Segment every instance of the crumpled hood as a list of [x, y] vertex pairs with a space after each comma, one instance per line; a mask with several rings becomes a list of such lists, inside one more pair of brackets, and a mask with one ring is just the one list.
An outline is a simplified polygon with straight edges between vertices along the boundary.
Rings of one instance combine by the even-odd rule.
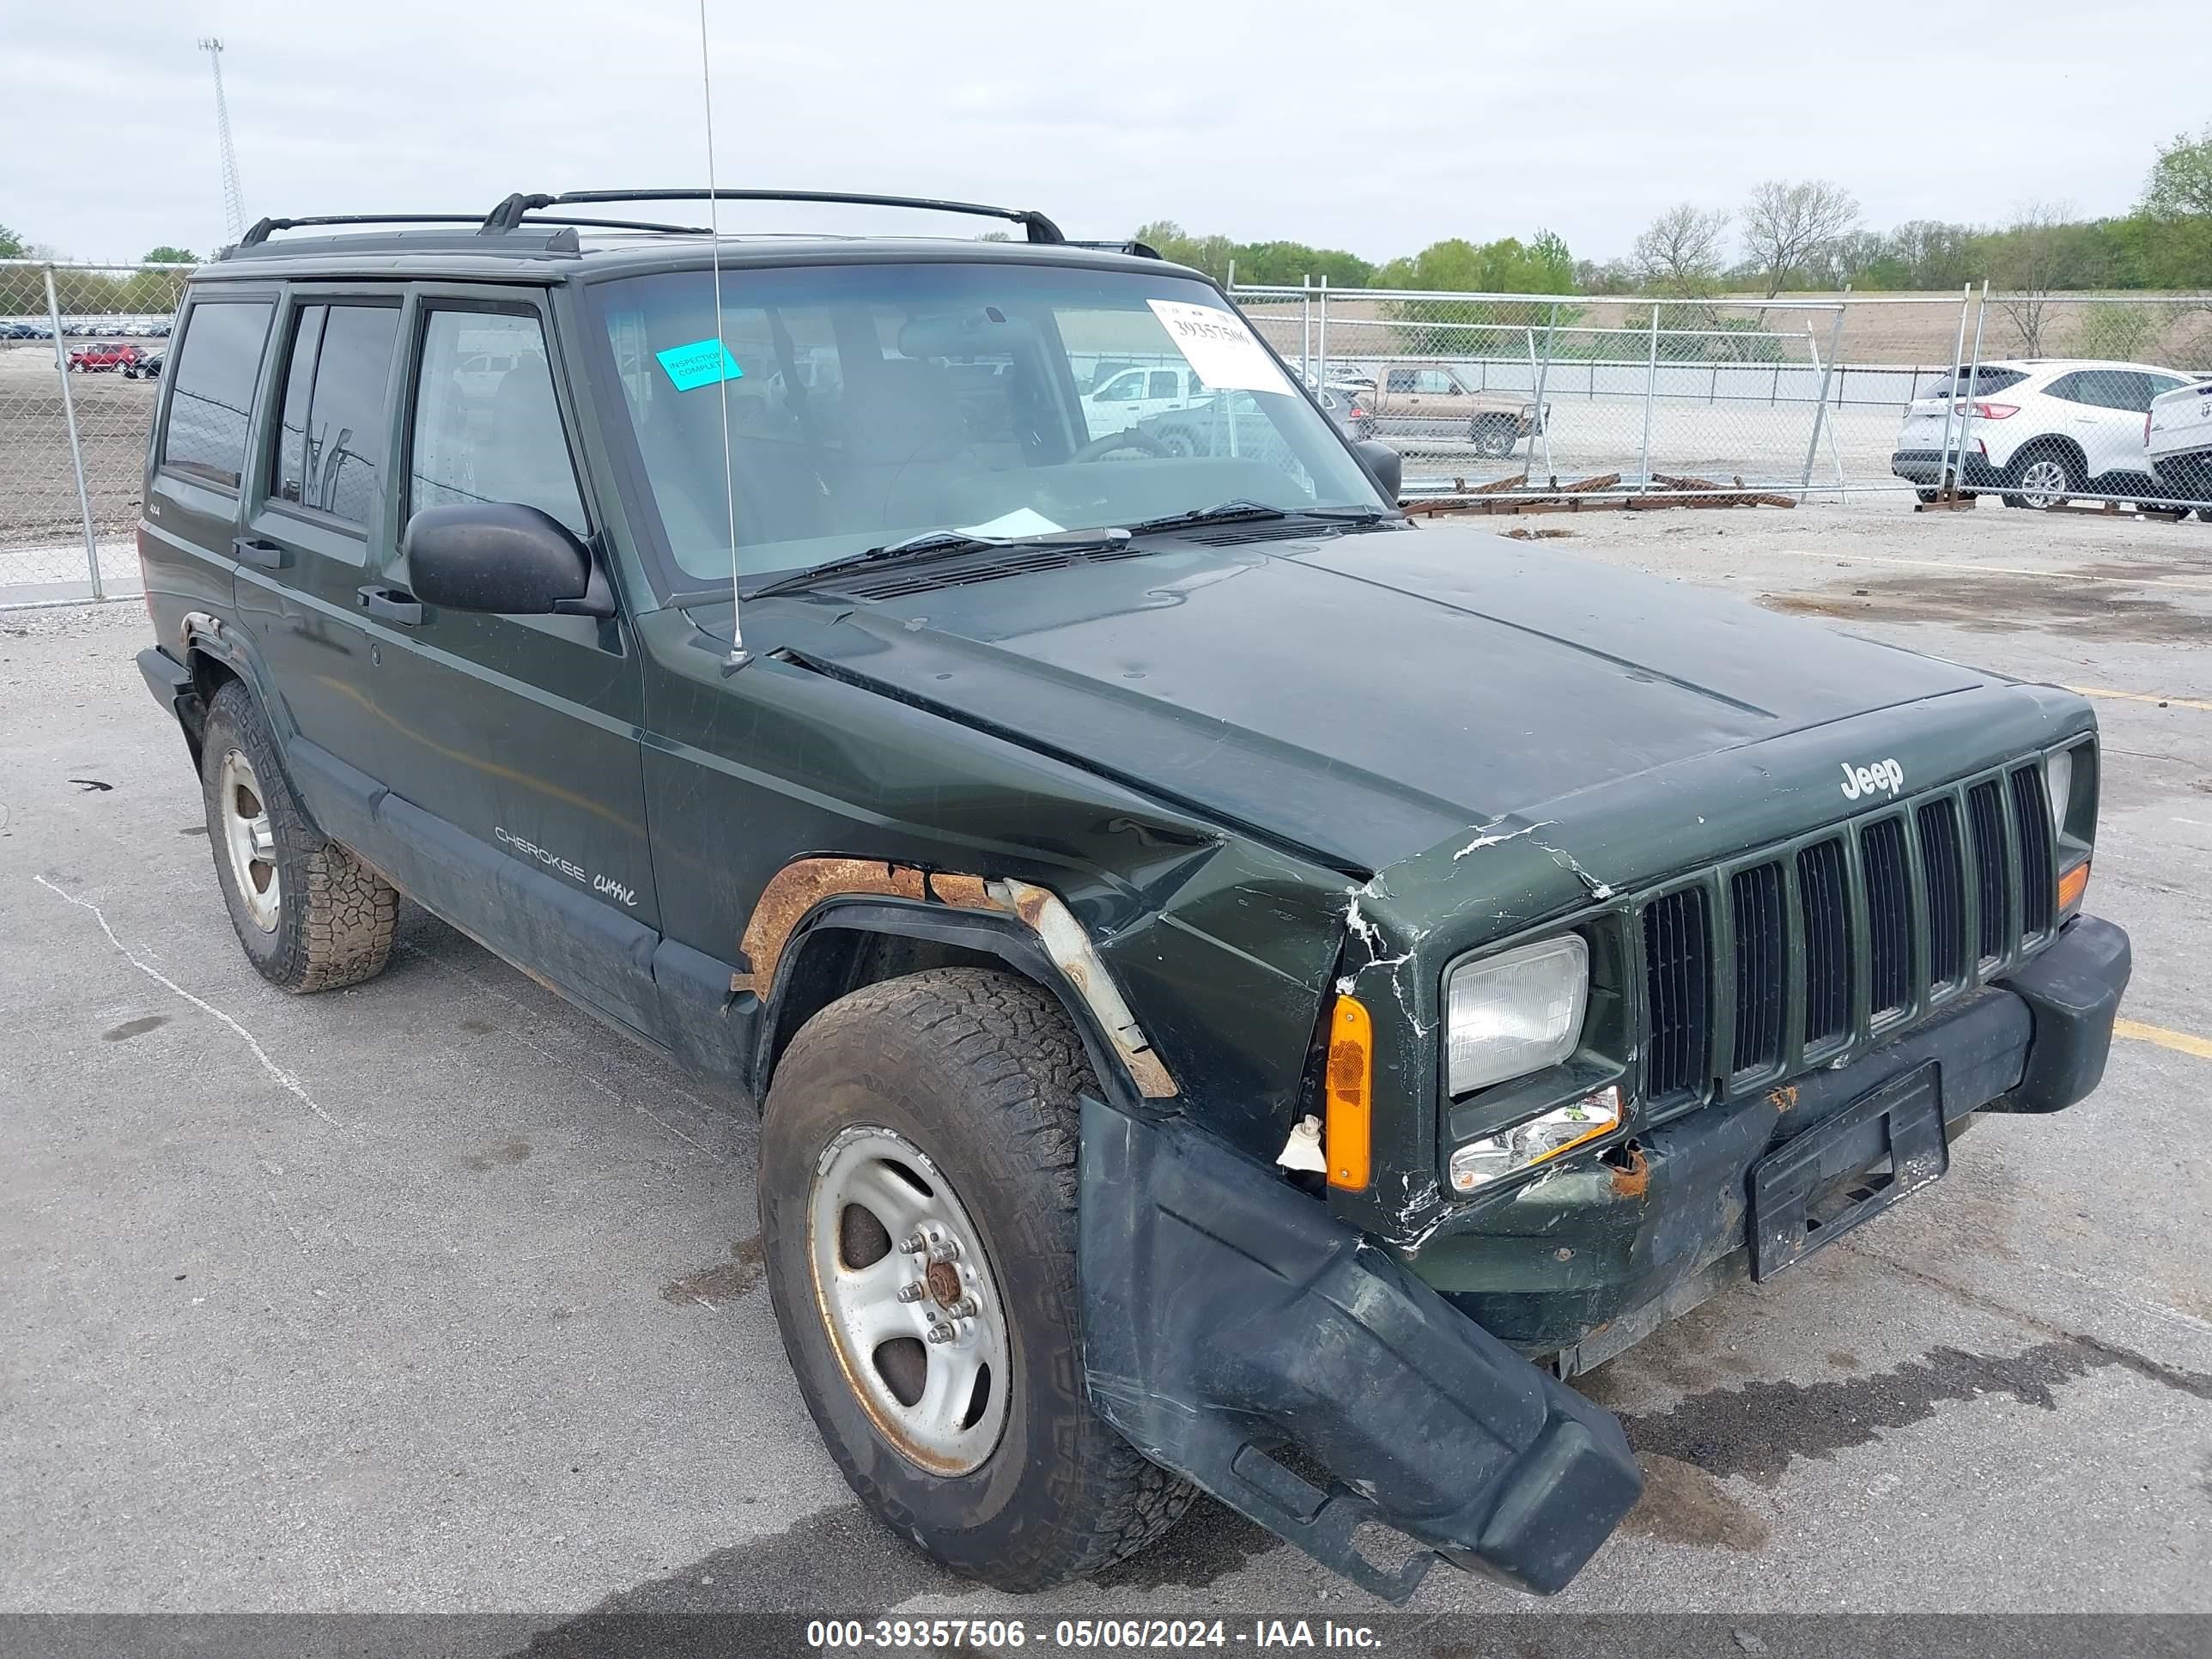
[[1454, 526], [1214, 548], [1188, 546], [868, 602], [818, 591], [774, 621], [748, 611], [748, 632], [836, 673], [1130, 781], [1319, 855], [1339, 868], [1371, 872], [1501, 821], [1568, 823], [1571, 796], [1890, 707], [1989, 685], [1990, 677], [1676, 584]]

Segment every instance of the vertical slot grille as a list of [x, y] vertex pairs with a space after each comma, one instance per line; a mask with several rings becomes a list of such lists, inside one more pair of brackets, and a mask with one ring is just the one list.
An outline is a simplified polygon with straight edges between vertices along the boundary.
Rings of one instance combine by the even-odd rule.
[[1917, 813], [1927, 896], [1930, 980], [1936, 986], [1955, 985], [1962, 979], [1966, 965], [1966, 915], [1963, 848], [1955, 804], [1949, 798], [1939, 798], [1923, 805]]
[[2029, 937], [2049, 932], [2055, 921], [2055, 854], [2053, 829], [2040, 767], [2031, 766], [2016, 769], [2010, 776], [2021, 846], [2021, 888], [2023, 903], [2022, 933]]
[[1771, 863], [1738, 872], [1731, 880], [1731, 902], [1735, 931], [1735, 1011], [1733, 1071], [1739, 1073], [1769, 1066], [1780, 1059], [1784, 1031], [1786, 941], [1781, 866]]
[[1673, 892], [1652, 902], [1644, 913], [1650, 1023], [1647, 1053], [1647, 1092], [1655, 1099], [1704, 1085], [1710, 1028], [1710, 947], [1705, 894], [1700, 887]]
[[1999, 785], [1992, 781], [1976, 785], [1969, 795], [1969, 817], [1977, 869], [1976, 886], [1978, 908], [1977, 954], [1981, 960], [1996, 960], [2004, 956], [2011, 931], [2003, 804]]
[[1912, 910], [1909, 868], [1902, 821], [1893, 817], [1867, 826], [1861, 835], [1861, 848], [1868, 905], [1870, 1006], [1876, 1018], [1908, 1007], [1912, 1000]]
[[1840, 842], [1831, 840], [1803, 848], [1798, 855], [1798, 873], [1803, 915], [1805, 970], [1804, 1036], [1808, 1048], [1847, 1032], [1851, 1005], [1851, 934], [1843, 848]]

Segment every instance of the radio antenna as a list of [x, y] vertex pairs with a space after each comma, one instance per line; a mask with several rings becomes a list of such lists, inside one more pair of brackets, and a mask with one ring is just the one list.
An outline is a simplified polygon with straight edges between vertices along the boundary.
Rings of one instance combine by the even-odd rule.
[[706, 155], [714, 336], [719, 355], [716, 361], [717, 386], [720, 416], [727, 524], [731, 546], [732, 602], [732, 609], [731, 647], [725, 671], [736, 672], [751, 659], [743, 641], [738, 539], [734, 501], [734, 484], [726, 365], [729, 355], [723, 336], [724, 319], [720, 257], [719, 204], [715, 172], [713, 101], [707, 6], [707, 0], [697, 0], [706, 138]]

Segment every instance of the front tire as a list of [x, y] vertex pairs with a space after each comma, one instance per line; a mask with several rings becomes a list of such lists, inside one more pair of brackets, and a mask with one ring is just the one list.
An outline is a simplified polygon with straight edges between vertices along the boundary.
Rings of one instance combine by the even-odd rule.
[[1179, 1520], [1194, 1493], [1187, 1481], [1142, 1457], [1091, 1408], [1080, 1357], [1080, 1302], [1076, 1277], [1078, 1095], [1090, 1073], [1084, 1049], [1055, 1000], [1026, 979], [961, 967], [928, 971], [863, 988], [810, 1019], [779, 1062], [766, 1106], [760, 1158], [759, 1206], [768, 1284], [787, 1355], [823, 1438], [854, 1491], [883, 1521], [950, 1569], [1011, 1593], [1046, 1589], [1094, 1572], [1146, 1547]]
[[210, 701], [200, 755], [207, 827], [222, 889], [241, 946], [262, 976], [289, 993], [303, 994], [350, 986], [372, 977], [386, 966], [396, 927], [398, 894], [345, 848], [320, 836], [309, 823], [289, 784], [262, 712], [242, 682], [230, 681]]

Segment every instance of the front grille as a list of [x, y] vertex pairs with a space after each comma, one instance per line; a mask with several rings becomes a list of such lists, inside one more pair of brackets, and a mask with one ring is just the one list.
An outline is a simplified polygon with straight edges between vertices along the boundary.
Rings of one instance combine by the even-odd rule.
[[1976, 867], [1978, 920], [1977, 932], [1978, 958], [1992, 962], [2002, 955], [2011, 928], [2010, 886], [2006, 876], [2008, 863], [2002, 790], [1996, 779], [1974, 786], [1968, 797]]
[[2010, 968], [2051, 938], [2056, 922], [2055, 842], [2039, 765], [2031, 764], [1927, 793], [1816, 838], [1711, 871], [1644, 902], [1640, 910], [1645, 973], [1643, 1045], [1646, 1098], [1684, 1109], [1713, 1086], [1749, 1088], [1865, 1045], [1891, 1024]]
[[1649, 988], [1647, 1090], [1654, 1098], [1704, 1086], [1710, 1034], [1710, 947], [1706, 895], [1703, 888], [1689, 888], [1654, 899], [1644, 913], [1644, 933]]
[[1798, 856], [1804, 950], [1804, 1043], [1809, 1048], [1844, 1035], [1850, 1027], [1851, 996], [1851, 923], [1844, 856], [1841, 841], [1827, 841], [1803, 849]]
[[1877, 1019], [1909, 1007], [1912, 994], [1912, 894], [1902, 822], [1892, 817], [1868, 825], [1862, 833], [1861, 846], [1869, 921], [1869, 986], [1873, 1014]]
[[1966, 963], [1966, 917], [1965, 863], [1956, 803], [1946, 795], [1921, 805], [1917, 815], [1923, 868], [1926, 884], [1930, 984], [1935, 986], [1953, 987], [1963, 977]]
[[2010, 776], [2020, 836], [2024, 908], [2023, 932], [2031, 936], [2049, 933], [2054, 923], [2056, 898], [2053, 830], [2041, 768], [2031, 765], [2016, 769]]
[[1787, 934], [1780, 865], [1768, 862], [1737, 872], [1731, 881], [1731, 899], [1735, 924], [1735, 1036], [1732, 1068], [1738, 1073], [1766, 1068], [1780, 1058], [1784, 1031], [1784, 990]]

